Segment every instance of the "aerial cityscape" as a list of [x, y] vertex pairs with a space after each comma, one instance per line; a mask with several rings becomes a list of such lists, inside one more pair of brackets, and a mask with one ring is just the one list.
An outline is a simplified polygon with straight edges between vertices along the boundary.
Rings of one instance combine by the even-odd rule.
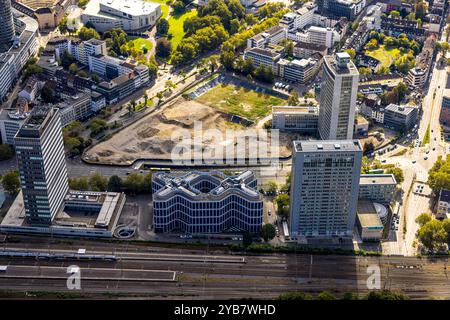
[[[0, 253], [0, 299], [59, 299], [274, 300], [450, 300], [450, 281], [447, 267], [450, 251], [450, 17], [447, 0], [0, 0]], [[193, 308], [173, 314], [194, 314]]]

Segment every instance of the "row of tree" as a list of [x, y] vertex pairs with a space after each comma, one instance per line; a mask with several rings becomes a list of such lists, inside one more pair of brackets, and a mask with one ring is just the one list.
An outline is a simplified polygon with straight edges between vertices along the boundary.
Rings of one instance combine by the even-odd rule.
[[128, 175], [125, 179], [123, 179], [116, 175], [111, 176], [109, 179], [103, 176], [99, 173], [95, 173], [88, 177], [84, 177], [69, 179], [69, 185], [72, 190], [84, 190], [102, 192], [106, 191], [115, 192], [124, 192], [132, 194], [140, 194], [151, 193], [151, 188], [152, 174], [150, 173], [143, 175], [133, 172]]

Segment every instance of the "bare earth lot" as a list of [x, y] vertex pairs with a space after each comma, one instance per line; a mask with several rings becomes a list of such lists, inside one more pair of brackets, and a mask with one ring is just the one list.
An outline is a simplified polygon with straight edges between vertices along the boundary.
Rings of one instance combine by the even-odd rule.
[[[233, 143], [233, 141], [227, 141], [225, 134], [226, 130], [240, 130], [249, 129], [240, 124], [230, 122], [227, 114], [197, 101], [190, 101], [180, 97], [162, 109], [140, 120], [116, 134], [108, 140], [96, 145], [85, 153], [83, 157], [90, 162], [120, 164], [131, 164], [137, 159], [171, 159], [172, 148], [180, 142], [175, 138], [184, 135], [193, 135], [194, 129], [194, 122], [200, 121], [202, 130], [214, 129], [218, 130], [209, 139], [204, 139], [203, 144], [199, 147], [203, 150], [208, 147], [213, 148], [219, 146], [223, 147]], [[280, 133], [280, 156], [290, 156], [290, 147], [292, 139], [296, 138], [296, 134], [288, 134]]]

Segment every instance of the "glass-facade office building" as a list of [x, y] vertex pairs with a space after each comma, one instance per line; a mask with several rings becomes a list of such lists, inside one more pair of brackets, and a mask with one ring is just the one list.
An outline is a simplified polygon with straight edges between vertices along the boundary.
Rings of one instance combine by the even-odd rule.
[[263, 201], [256, 189], [256, 180], [252, 172], [247, 171], [237, 176], [228, 177], [219, 172], [193, 172], [183, 176], [176, 176], [161, 172], [154, 175], [152, 184], [153, 198], [153, 213], [154, 228], [156, 232], [173, 232], [178, 231], [188, 233], [213, 233], [247, 231], [254, 233], [261, 231], [263, 208]]

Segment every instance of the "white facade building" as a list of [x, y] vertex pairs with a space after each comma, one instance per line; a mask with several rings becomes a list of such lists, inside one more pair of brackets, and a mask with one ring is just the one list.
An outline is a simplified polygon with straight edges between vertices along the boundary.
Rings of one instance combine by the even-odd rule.
[[104, 32], [114, 28], [119, 28], [129, 32], [132, 31], [142, 31], [147, 30], [156, 24], [157, 20], [161, 17], [162, 13], [160, 4], [153, 2], [138, 0], [91, 0], [86, 7], [81, 17], [83, 24], [91, 23], [97, 31]]

